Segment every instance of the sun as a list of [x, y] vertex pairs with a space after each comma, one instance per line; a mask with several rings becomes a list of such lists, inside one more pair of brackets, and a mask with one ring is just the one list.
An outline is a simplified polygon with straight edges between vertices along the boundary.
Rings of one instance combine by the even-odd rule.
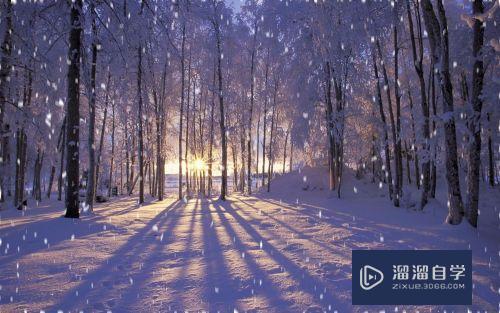
[[202, 171], [205, 169], [206, 165], [204, 161], [205, 160], [200, 159], [196, 159], [193, 161], [193, 165], [195, 169], [195, 170]]

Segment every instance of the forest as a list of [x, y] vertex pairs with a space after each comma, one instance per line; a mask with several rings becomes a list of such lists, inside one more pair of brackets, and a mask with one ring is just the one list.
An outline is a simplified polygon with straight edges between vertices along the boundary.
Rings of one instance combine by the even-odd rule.
[[[379, 312], [405, 310], [427, 312], [497, 311], [500, 291], [500, 59], [499, 0], [0, 0], [0, 312], [207, 312]], [[460, 249], [473, 250], [473, 298], [471, 306], [357, 306], [351, 304], [351, 251], [358, 249]]]

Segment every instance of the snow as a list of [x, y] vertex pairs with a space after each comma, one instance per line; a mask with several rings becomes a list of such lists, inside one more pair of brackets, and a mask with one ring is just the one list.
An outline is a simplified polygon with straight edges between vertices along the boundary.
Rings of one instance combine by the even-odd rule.
[[[172, 197], [160, 202], [150, 200], [142, 206], [137, 205], [135, 197], [121, 197], [94, 207], [95, 214], [76, 219], [62, 219], [63, 204], [54, 200], [44, 201], [37, 207], [29, 206], [25, 212], [9, 209], [0, 213], [0, 312], [58, 312], [79, 312], [186, 312], [324, 312], [416, 312], [465, 312], [469, 309], [493, 312], [498, 308], [500, 281], [498, 273], [500, 255], [498, 194], [488, 190], [481, 198], [479, 228], [475, 230], [464, 222], [458, 226], [443, 224], [446, 213], [445, 194], [438, 190], [438, 200], [433, 200], [423, 212], [405, 208], [394, 208], [386, 197], [386, 189], [346, 173], [343, 185], [343, 199], [337, 199], [336, 192], [329, 193], [323, 169], [305, 168], [298, 172], [286, 174], [273, 180], [271, 193], [260, 191], [252, 197], [233, 193], [226, 202], [213, 199], [196, 198], [178, 202]], [[351, 306], [351, 253], [351, 249], [473, 249], [473, 305], [469, 307], [404, 306]]]

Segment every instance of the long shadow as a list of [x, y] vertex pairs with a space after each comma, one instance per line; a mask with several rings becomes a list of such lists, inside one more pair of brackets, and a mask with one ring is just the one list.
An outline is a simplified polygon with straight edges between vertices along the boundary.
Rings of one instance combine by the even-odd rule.
[[[430, 243], [438, 239], [444, 240], [437, 235], [430, 233], [421, 232], [417, 229], [406, 230], [404, 229], [395, 229], [389, 225], [384, 225], [366, 218], [358, 216], [355, 217], [355, 221], [351, 220], [353, 216], [339, 211], [335, 211], [334, 214], [345, 216], [344, 219], [337, 217], [329, 216], [330, 219], [336, 219], [340, 222], [344, 222], [349, 224], [352, 231], [352, 236], [357, 237], [358, 238], [351, 238], [351, 241], [358, 242], [373, 242], [377, 240], [379, 234], [386, 234], [392, 232], [394, 238], [408, 238], [408, 231], [414, 232], [418, 230], [419, 238], [428, 237]], [[319, 217], [309, 212], [302, 210], [295, 209], [291, 204], [279, 203], [275, 200], [259, 198], [261, 200], [270, 204], [282, 206], [289, 210], [292, 210], [311, 217], [317, 221], [321, 221]], [[320, 208], [311, 204], [301, 203], [300, 206], [316, 209]], [[420, 243], [426, 240], [420, 240], [412, 243], [414, 247], [418, 247]], [[412, 242], [407, 241], [405, 245], [397, 245], [403, 248], [405, 247], [414, 248], [408, 245]], [[323, 220], [322, 222], [335, 226], [331, 220]], [[325, 212], [331, 212], [326, 208], [322, 208]], [[357, 246], [353, 246], [352, 249], [357, 249]]]
[[[178, 280], [182, 280], [174, 286], [175, 290], [180, 291], [185, 290], [188, 282], [186, 276], [189, 267], [191, 263], [191, 256], [190, 252], [193, 245], [193, 240], [195, 231], [194, 227], [196, 220], [197, 212], [199, 208], [199, 200], [200, 199], [196, 198], [196, 202], [193, 209], [191, 213], [191, 218], [189, 222], [188, 232], [188, 236], [186, 239], [184, 252], [181, 256], [182, 260], [182, 265], [179, 271], [175, 276], [171, 278], [170, 282], [175, 282]], [[170, 306], [170, 309], [182, 311], [183, 308], [179, 305], [180, 301], [175, 301], [175, 303]]]
[[[349, 236], [342, 239], [343, 245], [340, 245], [340, 241], [330, 244], [348, 252], [343, 253], [343, 257], [351, 258], [351, 255], [348, 250], [356, 249], [359, 247], [349, 244], [353, 242], [367, 242], [371, 243], [375, 241], [379, 242], [379, 235], [381, 232], [374, 229], [364, 228], [355, 228], [355, 224], [362, 220], [358, 218], [356, 222], [354, 222], [350, 219], [336, 218], [330, 216], [328, 221], [325, 217], [321, 218], [308, 212], [303, 212], [303, 210], [299, 210], [294, 208], [289, 204], [280, 203], [279, 205], [298, 214], [303, 214], [313, 219], [318, 223], [323, 223], [330, 226], [340, 228], [346, 228], [340, 223], [344, 223], [349, 225], [347, 229], [351, 231]], [[297, 230], [304, 238], [314, 243], [316, 243], [326, 250], [332, 253], [338, 254], [342, 251], [334, 250], [327, 244], [310, 237], [309, 235], [304, 234]], [[337, 225], [332, 222], [332, 218], [339, 221], [339, 225]], [[263, 211], [262, 214], [268, 215], [271, 219], [275, 219]], [[264, 202], [274, 204], [273, 202], [262, 200]], [[245, 204], [245, 200], [237, 199]], [[285, 227], [289, 226], [285, 223], [282, 225]], [[290, 226], [291, 232], [294, 228]], [[323, 208], [324, 212], [328, 209]], [[366, 223], [372, 225], [369, 221]], [[257, 210], [259, 208], [253, 207]]]
[[[84, 279], [75, 287], [65, 292], [63, 296], [59, 298], [58, 302], [51, 306], [55, 309], [67, 311], [71, 308], [86, 306], [82, 303], [92, 291], [99, 292], [99, 288], [105, 289], [112, 288], [113, 283], [106, 281], [112, 278], [116, 264], [124, 263], [128, 260], [139, 257], [140, 253], [146, 251], [148, 247], [144, 243], [143, 239], [151, 230], [154, 225], [159, 225], [160, 229], [170, 218], [170, 222], [167, 226], [169, 230], [176, 221], [173, 217], [175, 212], [181, 207], [182, 202], [176, 201], [168, 206], [161, 212], [152, 219], [134, 235], [128, 238], [127, 242], [115, 251], [111, 257], [103, 262], [103, 264], [92, 272], [84, 276]], [[127, 270], [118, 266], [116, 267], [120, 270]], [[106, 296], [104, 292], [102, 296]], [[100, 310], [105, 308], [97, 308]]]
[[[311, 218], [316, 221], [320, 222], [331, 223], [324, 218], [320, 219], [316, 213], [312, 213], [307, 210], [302, 210], [295, 208], [292, 204], [282, 201], [272, 200], [268, 198], [259, 197], [258, 199], [261, 201], [266, 202], [270, 204], [280, 206], [297, 213], [302, 214]], [[347, 218], [352, 218], [352, 215], [346, 214], [341, 212], [335, 211], [335, 214], [340, 215], [344, 215], [345, 217], [344, 219], [327, 214], [331, 211], [326, 208], [320, 207], [316, 207], [306, 203], [301, 202], [299, 206], [305, 207], [307, 206], [313, 209], [322, 210], [327, 218], [330, 219], [338, 220], [339, 222], [344, 221], [348, 221]]]
[[204, 251], [204, 255], [206, 262], [206, 280], [207, 286], [203, 289], [204, 299], [209, 305], [208, 312], [233, 312], [234, 310], [241, 311], [236, 305], [237, 300], [241, 297], [246, 297], [250, 295], [241, 295], [238, 290], [237, 282], [232, 279], [227, 266], [222, 247], [215, 228], [215, 224], [212, 224], [212, 218], [209, 202], [205, 202], [201, 204], [202, 220], [203, 242]]
[[[281, 297], [281, 292], [273, 284], [272, 280], [268, 276], [270, 275], [263, 270], [262, 270], [250, 254], [246, 253], [243, 259], [251, 273], [252, 277], [262, 279], [262, 287], [262, 294], [269, 300], [271, 307], [283, 310], [293, 304]], [[248, 248], [243, 243], [240, 237], [236, 232], [222, 211], [220, 203], [216, 202], [213, 205], [226, 232], [229, 238], [234, 238], [235, 242], [241, 243], [244, 249]], [[254, 289], [258, 290], [260, 286], [256, 285]]]
[[[265, 212], [261, 211], [263, 215], [277, 223], [291, 232], [300, 235], [304, 239], [312, 243], [317, 245], [331, 253], [338, 254], [343, 252], [341, 250], [337, 250], [333, 249], [330, 245], [336, 246], [339, 249], [343, 249], [340, 244], [332, 243], [329, 245], [316, 239], [302, 231], [299, 230], [289, 224], [282, 221]], [[255, 211], [259, 211], [258, 208], [250, 204], [246, 201], [238, 198], [238, 201], [255, 210]], [[343, 253], [344, 257], [350, 257], [350, 253]]]
[[[7, 226], [0, 229], [0, 238], [2, 238], [4, 248], [9, 242], [10, 248], [7, 254], [3, 248], [0, 254], [1, 265], [16, 261], [27, 255], [46, 250], [50, 245], [50, 251], [53, 251], [57, 244], [75, 237], [81, 239], [99, 233], [105, 232], [102, 226], [106, 225], [108, 231], [117, 230], [116, 226], [105, 222], [108, 217], [120, 215], [120, 211], [107, 214], [101, 210], [94, 215], [84, 216], [79, 219], [66, 219], [62, 217], [63, 211], [53, 209], [48, 213], [25, 215], [24, 218], [37, 217], [35, 221], [29, 220], [13, 226]], [[42, 219], [58, 213], [62, 215], [48, 219]], [[95, 211], [99, 209], [100, 205], [96, 205]], [[138, 206], [132, 205], [132, 209], [138, 208]], [[47, 238], [48, 245], [44, 243]], [[19, 252], [17, 245], [19, 243]], [[53, 231], [57, 228], [57, 232]], [[109, 203], [114, 203], [114, 200]]]
[[268, 256], [284, 267], [291, 276], [303, 287], [305, 292], [309, 294], [322, 306], [324, 310], [329, 310], [329, 306], [341, 312], [348, 312], [352, 310], [339, 298], [334, 295], [333, 287], [325, 285], [320, 279], [309, 274], [307, 270], [303, 269], [285, 256], [280, 250], [269, 244], [265, 238], [261, 236], [259, 232], [254, 229], [244, 218], [240, 216], [232, 206], [231, 203], [226, 202], [226, 203], [221, 204], [222, 208], [234, 218], [256, 242], [262, 241], [267, 243], [264, 249]]
[[[49, 251], [61, 242], [71, 239], [73, 235], [77, 238], [83, 238], [87, 236], [99, 233], [104, 232], [101, 221], [106, 219], [102, 216], [93, 216], [85, 219], [66, 219], [62, 217], [58, 217], [45, 220], [37, 221], [7, 228], [4, 232], [0, 233], [3, 242], [2, 249], [0, 256], [0, 264], [4, 265], [14, 261], [18, 260], [27, 255], [42, 251], [42, 250]], [[10, 248], [7, 254], [4, 252], [8, 243]], [[109, 231], [115, 227], [106, 223]], [[44, 243], [47, 238], [47, 244]]]
[[121, 301], [116, 303], [114, 308], [118, 311], [127, 310], [133, 306], [139, 295], [138, 293], [142, 293], [146, 297], [150, 296], [147, 292], [147, 284], [151, 279], [154, 273], [155, 265], [159, 262], [165, 261], [174, 257], [171, 255], [166, 255], [162, 254], [162, 249], [171, 243], [175, 240], [175, 226], [183, 215], [176, 210], [172, 212], [169, 212], [169, 216], [175, 215], [175, 218], [170, 218], [168, 224], [165, 223], [167, 219], [158, 223], [159, 232], [163, 232], [163, 238], [161, 242], [156, 241], [155, 244], [149, 244], [153, 247], [147, 250], [143, 248], [143, 251], [148, 254], [146, 260], [140, 260], [142, 271], [137, 274], [131, 275], [134, 280], [133, 286], [129, 284], [125, 291], [122, 288]]

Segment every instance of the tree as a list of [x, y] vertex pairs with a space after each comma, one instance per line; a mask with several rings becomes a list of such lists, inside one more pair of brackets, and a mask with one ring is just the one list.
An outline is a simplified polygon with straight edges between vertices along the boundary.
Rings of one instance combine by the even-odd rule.
[[96, 173], [95, 150], [95, 121], [96, 115], [95, 111], [96, 107], [96, 78], [97, 56], [98, 49], [97, 48], [97, 27], [95, 17], [96, 14], [94, 1], [90, 1], [90, 12], [92, 16], [92, 20], [91, 25], [93, 38], [91, 46], [92, 56], [91, 67], [90, 88], [89, 111], [89, 118], [88, 143], [89, 165], [87, 181], [86, 203], [87, 203], [89, 211], [92, 212], [95, 197], [96, 187]]
[[80, 123], [79, 104], [80, 70], [81, 37], [82, 29], [82, 0], [76, 0], [70, 4], [71, 8], [70, 13], [70, 22], [71, 28], [69, 36], [68, 62], [67, 87], [66, 124], [66, 171], [67, 175], [66, 200], [66, 212], [65, 217], [72, 218], [79, 218], [79, 121]]
[[252, 175], [251, 171], [252, 155], [252, 123], [254, 103], [254, 87], [255, 79], [254, 75], [255, 65], [255, 60], [257, 40], [258, 27], [257, 22], [257, 18], [255, 18], [254, 25], [254, 31], [253, 40], [251, 52], [251, 72], [250, 79], [251, 77], [250, 88], [250, 105], [248, 126], [247, 147], [247, 182], [248, 194], [252, 194]]
[[185, 87], [185, 52], [186, 30], [185, 20], [182, 26], [181, 58], [181, 99], [180, 103], [179, 124], [178, 150], [178, 164], [179, 168], [178, 177], [179, 180], [178, 185], [178, 198], [179, 200], [183, 198], [183, 181], [182, 177], [183, 173], [182, 164], [183, 160], [182, 155], [182, 142], [183, 120], [183, 116], [185, 93], [184, 95]]
[[389, 195], [390, 198], [393, 199], [394, 195], [392, 180], [392, 173], [390, 159], [390, 153], [387, 126], [386, 118], [383, 106], [381, 90], [376, 57], [374, 49], [372, 49], [372, 53], [373, 67], [375, 76], [376, 84], [376, 103], [378, 104], [381, 120], [382, 122], [383, 140], [385, 159], [385, 166], [386, 176], [388, 181]]
[[[480, 121], [482, 106], [482, 96], [484, 72], [482, 56], [482, 52], [484, 37], [484, 31], [483, 22], [475, 17], [473, 29], [473, 52], [474, 62], [472, 72], [472, 96], [471, 100], [472, 108], [472, 112], [469, 118], [468, 126], [469, 130], [472, 134], [472, 141], [469, 145], [468, 149], [469, 167], [467, 173], [467, 188], [466, 211], [466, 215], [469, 222], [473, 227], [477, 227], [478, 212], [479, 190], [480, 155], [481, 155], [481, 125]], [[474, 0], [472, 6], [474, 15], [481, 15], [484, 11], [483, 0]]]
[[0, 62], [0, 141], [1, 152], [0, 157], [0, 202], [4, 202], [5, 193], [7, 189], [5, 185], [4, 178], [7, 177], [6, 171], [7, 157], [6, 145], [4, 144], [10, 135], [9, 133], [10, 129], [8, 125], [4, 125], [4, 119], [6, 107], [10, 71], [12, 67], [11, 64], [13, 27], [12, 18], [12, 0], [6, 0], [6, 9], [5, 16], [6, 24], [4, 38], [0, 47], [2, 54]]
[[[410, 33], [413, 61], [414, 67], [419, 80], [421, 105], [424, 121], [422, 127], [422, 132], [424, 137], [424, 141], [422, 147], [423, 156], [422, 177], [422, 194], [419, 208], [422, 210], [428, 202], [429, 191], [430, 187], [430, 168], [429, 141], [430, 136], [429, 127], [429, 104], [427, 100], [423, 66], [423, 39], [420, 12], [418, 5], [415, 5], [414, 9], [416, 17], [418, 37], [415, 34], [410, 6], [410, 0], [406, 0], [406, 6], [408, 18], [408, 24]], [[418, 169], [417, 153], [415, 153], [415, 164], [417, 186], [419, 186], [420, 179]], [[416, 37], [418, 40], [418, 47], [417, 44]], [[412, 103], [410, 97], [410, 104]]]
[[138, 50], [138, 65], [137, 82], [138, 104], [138, 143], [139, 179], [139, 204], [142, 204], [144, 201], [144, 154], [143, 131], [143, 114], [142, 91], [142, 45], [139, 45]]
[[218, 84], [219, 112], [219, 121], [221, 141], [221, 188], [220, 199], [225, 201], [227, 192], [227, 138], [225, 122], [224, 99], [223, 87], [222, 64], [222, 44], [221, 31], [219, 21], [219, 15], [217, 11], [217, 1], [214, 0], [213, 3], [214, 14], [212, 22], [214, 29], [216, 42], [217, 60]]
[[437, 65], [437, 73], [439, 77], [443, 104], [443, 111], [445, 115], [444, 122], [446, 157], [446, 178], [448, 185], [448, 207], [449, 211], [446, 219], [448, 223], [455, 225], [461, 223], [464, 213], [463, 204], [460, 189], [458, 166], [456, 131], [454, 114], [453, 95], [453, 87], [449, 70], [449, 53], [448, 30], [446, 15], [442, 0], [437, 0], [437, 7], [438, 17], [436, 17], [432, 3], [428, 0], [421, 0], [421, 4], [424, 20], [429, 38], [433, 63]]

